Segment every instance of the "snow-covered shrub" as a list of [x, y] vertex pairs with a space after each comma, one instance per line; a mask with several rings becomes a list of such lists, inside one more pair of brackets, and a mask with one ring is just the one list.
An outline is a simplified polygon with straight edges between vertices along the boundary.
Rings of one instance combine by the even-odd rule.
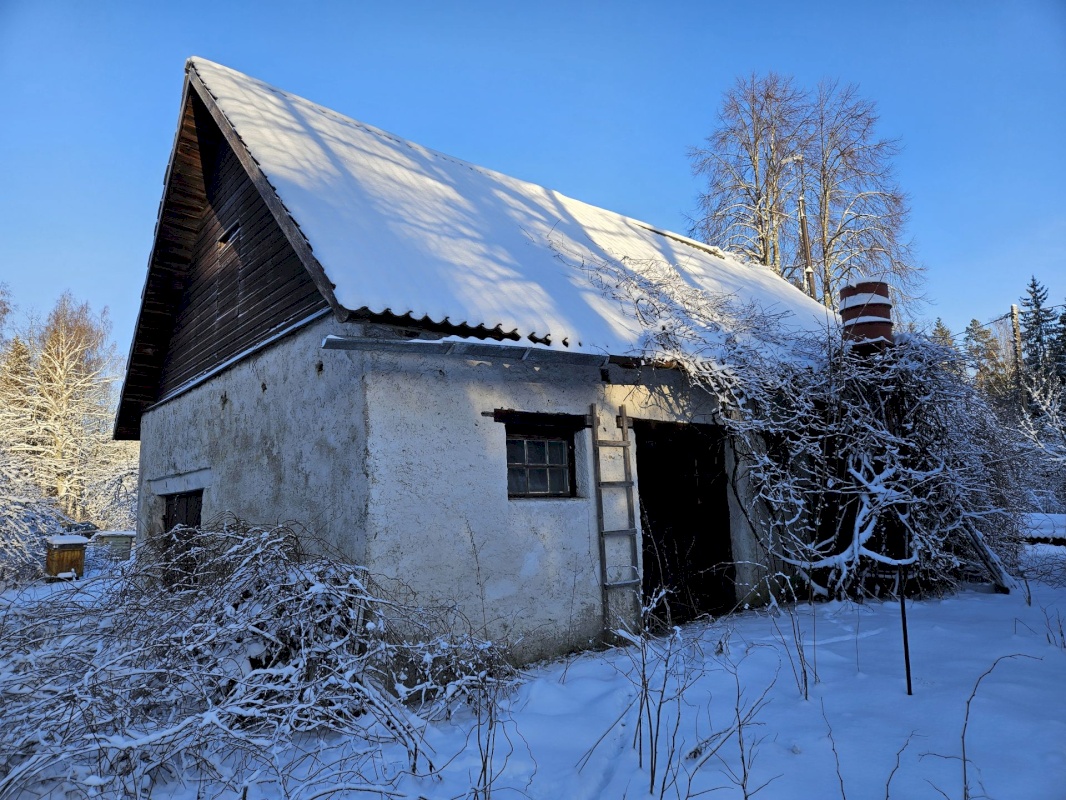
[[[279, 755], [305, 747], [307, 737], [343, 736], [363, 744], [331, 772], [364, 784], [401, 773], [432, 770], [420, 736], [424, 721], [400, 701], [394, 677], [413, 663], [423, 664], [416, 692], [429, 703], [461, 698], [485, 680], [484, 664], [506, 663], [500, 649], [465, 632], [452, 638], [440, 630], [432, 642], [410, 641], [391, 634], [390, 630], [416, 630], [434, 616], [383, 597], [363, 568], [305, 553], [300, 535], [288, 528], [256, 529], [231, 518], [208, 526], [215, 530], [184, 529], [138, 548], [136, 557], [117, 576], [60, 588], [44, 599], [9, 602], [0, 612], [0, 800], [31, 790], [35, 796], [93, 786], [110, 796], [136, 796], [167, 777], [190, 777], [230, 790], [258, 771], [258, 781], [282, 783], [293, 778], [295, 767]], [[447, 671], [433, 667], [447, 661]]]
[[[396, 641], [390, 634], [391, 627], [386, 621], [384, 638], [387, 652], [381, 660], [381, 669], [389, 676], [389, 683], [394, 693], [423, 717], [430, 720], [448, 716], [461, 703], [476, 710], [488, 695], [497, 695], [500, 687], [509, 685], [516, 676], [516, 671], [508, 659], [508, 651], [473, 631], [463, 629], [467, 623], [452, 609], [440, 609], [433, 613], [420, 615], [419, 626], [424, 629], [424, 637], [408, 634]], [[404, 608], [405, 622], [410, 620], [410, 608]]]
[[97, 457], [101, 462], [87, 480], [83, 503], [85, 508], [84, 519], [91, 522], [100, 530], [134, 530], [136, 526], [137, 494], [138, 490], [138, 443], [120, 442], [110, 442], [107, 447], [102, 447]]
[[818, 593], [841, 595], [866, 589], [871, 573], [905, 565], [925, 588], [945, 588], [974, 567], [998, 576], [1000, 567], [990, 549], [1009, 565], [1016, 563], [1020, 507], [1025, 503], [1018, 472], [1022, 453], [1019, 442], [1006, 431], [982, 397], [962, 376], [955, 353], [917, 336], [900, 335], [894, 347], [861, 353], [848, 343], [830, 339], [822, 362], [801, 367], [785, 364], [773, 372], [745, 376], [746, 402], [723, 417], [733, 445], [751, 464], [746, 478], [766, 510], [771, 553], [806, 579]]
[[1033, 472], [1030, 483], [1033, 493], [1032, 510], [1054, 513], [1066, 513], [1066, 386], [1056, 376], [1025, 376], [1025, 386], [1026, 406], [1021, 416], [1020, 427], [1027, 442], [1033, 449], [1035, 455]]
[[1025, 452], [1020, 433], [1002, 422], [968, 378], [960, 354], [917, 335], [898, 334], [895, 346], [864, 353], [844, 339], [837, 324], [815, 334], [787, 330], [780, 315], [697, 289], [682, 277], [686, 271], [662, 262], [598, 259], [553, 241], [559, 260], [583, 271], [606, 297], [624, 307], [644, 328], [639, 356], [645, 363], [677, 367], [694, 387], [718, 400], [718, 417], [737, 460], [729, 484], [766, 550], [765, 591], [773, 593], [801, 578], [808, 590], [820, 595], [842, 596], [865, 593], [880, 573], [906, 566], [924, 589], [944, 589], [976, 569], [1002, 583], [1008, 580], [1002, 566], [1016, 562], [1019, 514], [1026, 508], [1021, 476]]
[[62, 530], [69, 519], [61, 513], [52, 501], [44, 497], [35, 485], [22, 473], [14, 459], [7, 458], [0, 450], [0, 590], [27, 583], [42, 574], [45, 562], [45, 536]]

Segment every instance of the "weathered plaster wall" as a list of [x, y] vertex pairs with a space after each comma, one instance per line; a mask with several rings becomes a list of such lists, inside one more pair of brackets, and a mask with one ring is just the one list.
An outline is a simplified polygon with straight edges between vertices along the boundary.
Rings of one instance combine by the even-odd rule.
[[[576, 435], [577, 498], [508, 499], [507, 495], [505, 426], [482, 414], [500, 408], [543, 413], [588, 414], [590, 404], [597, 405], [600, 439], [618, 439], [615, 417], [623, 403], [631, 417], [672, 422], [713, 422], [714, 401], [689, 391], [676, 371], [609, 369], [609, 382], [598, 368], [468, 360], [452, 357], [319, 349], [324, 334], [354, 335], [362, 329], [324, 318], [144, 415], [142, 422], [140, 532], [161, 528], [164, 493], [204, 488], [204, 520], [226, 510], [260, 525], [294, 520], [382, 578], [404, 584], [423, 602], [457, 603], [475, 628], [516, 645], [519, 658], [530, 659], [588, 645], [601, 637], [603, 612], [591, 429]], [[757, 553], [733, 497], [731, 512], [732, 545], [738, 561]], [[624, 492], [614, 489], [604, 498], [609, 527], [626, 528]], [[621, 449], [604, 449], [601, 461], [604, 479], [622, 479]], [[609, 565], [628, 561], [620, 546], [608, 556]], [[619, 592], [611, 613], [631, 608]]]
[[141, 535], [161, 529], [164, 502], [160, 494], [203, 488], [203, 520], [228, 511], [255, 524], [299, 523], [356, 562], [363, 563], [367, 486], [365, 467], [365, 409], [359, 380], [352, 380], [362, 356], [352, 353], [324, 353], [318, 346], [326, 333], [352, 333], [327, 317], [266, 348], [215, 377], [143, 415], [141, 426], [141, 485], [138, 529]]
[[[376, 355], [366, 355], [363, 375], [367, 414], [369, 494], [367, 526], [367, 559], [372, 568], [408, 584], [427, 601], [458, 601], [475, 626], [517, 643], [521, 656], [529, 658], [587, 645], [600, 636], [602, 623], [601, 576], [590, 429], [575, 438], [578, 498], [507, 499], [505, 426], [482, 414], [500, 408], [543, 413], [587, 414], [591, 403], [598, 405], [602, 439], [618, 439], [615, 416], [623, 402], [631, 416], [667, 421], [710, 422], [713, 405], [706, 401], [696, 406], [675, 372], [656, 372], [649, 385], [605, 384], [598, 368], [476, 362], [447, 357]], [[625, 527], [622, 491], [606, 499], [612, 527]], [[621, 467], [605, 463], [604, 479], [621, 479]], [[613, 380], [622, 380], [622, 371], [611, 368]], [[617, 460], [621, 449], [603, 450]]]

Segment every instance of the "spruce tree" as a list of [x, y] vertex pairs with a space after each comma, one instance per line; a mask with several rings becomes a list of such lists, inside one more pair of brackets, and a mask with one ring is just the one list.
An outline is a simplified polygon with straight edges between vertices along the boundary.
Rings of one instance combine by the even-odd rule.
[[1027, 295], [1021, 299], [1021, 335], [1025, 366], [1032, 377], [1039, 379], [1049, 377], [1052, 365], [1051, 360], [1055, 323], [1055, 312], [1047, 306], [1048, 290], [1033, 275], [1027, 287]]
[[955, 344], [951, 333], [940, 317], [938, 317], [935, 322], [934, 326], [931, 333], [931, 337], [933, 341], [945, 347], [954, 348]]
[[1066, 385], [1066, 309], [1059, 316], [1052, 343], [1053, 367], [1061, 384]]

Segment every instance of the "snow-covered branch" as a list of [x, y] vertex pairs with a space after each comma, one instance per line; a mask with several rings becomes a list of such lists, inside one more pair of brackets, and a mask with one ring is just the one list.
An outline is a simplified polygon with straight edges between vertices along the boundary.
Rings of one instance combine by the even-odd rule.
[[637, 271], [627, 259], [594, 259], [553, 242], [559, 259], [585, 272], [601, 291], [639, 321], [645, 331], [639, 356], [651, 363], [669, 363], [681, 368], [694, 387], [718, 399], [720, 419], [744, 476], [733, 475], [733, 490], [744, 497], [739, 506], [755, 508], [768, 559], [801, 576], [817, 594], [843, 595], [867, 592], [881, 571], [905, 566], [925, 589], [946, 588], [970, 569], [991, 571], [998, 583], [1005, 577], [989, 546], [1010, 565], [1015, 558], [1018, 518], [1023, 502], [1018, 470], [1021, 448], [980, 393], [967, 381], [959, 353], [917, 336], [899, 335], [895, 347], [860, 353], [835, 327], [813, 336], [786, 331], [779, 319], [754, 305], [742, 306], [730, 297], [708, 295], [686, 283], [673, 265], [642, 263]]
[[[39, 602], [18, 597], [0, 611], [0, 800], [31, 791], [42, 796], [59, 783], [91, 795], [90, 786], [108, 785], [108, 796], [139, 797], [161, 777], [176, 775], [231, 792], [252, 774], [260, 784], [295, 782], [307, 794], [343, 783], [385, 787], [401, 774], [433, 772], [433, 755], [423, 740], [425, 722], [467, 700], [476, 701], [490, 686], [497, 695], [513, 674], [500, 647], [481, 638], [453, 609], [410, 606], [385, 596], [365, 570], [339, 561], [305, 556], [306, 535], [286, 528], [255, 529], [231, 518], [217, 521], [209, 532], [182, 528], [139, 547], [136, 562], [118, 576], [70, 585]], [[307, 738], [347, 746], [348, 756], [317, 784], [292, 761]]]

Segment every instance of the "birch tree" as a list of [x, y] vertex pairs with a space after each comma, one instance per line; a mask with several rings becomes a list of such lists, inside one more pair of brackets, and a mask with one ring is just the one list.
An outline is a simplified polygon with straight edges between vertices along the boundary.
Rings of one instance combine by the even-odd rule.
[[816, 233], [812, 237], [812, 248], [821, 299], [826, 306], [835, 307], [838, 288], [862, 277], [885, 279], [905, 294], [912, 291], [919, 271], [904, 232], [909, 213], [905, 195], [894, 180], [893, 161], [902, 148], [898, 139], [880, 138], [875, 130], [879, 119], [874, 102], [859, 97], [857, 85], [823, 81], [813, 94], [813, 109], [809, 117], [813, 134], [808, 139], [803, 164], [812, 164], [812, 202], [809, 210]]
[[793, 165], [803, 148], [807, 125], [807, 98], [790, 77], [771, 72], [764, 76], [752, 75], [737, 79], [733, 87], [725, 93], [718, 116], [719, 126], [707, 137], [705, 146], [691, 149], [690, 156], [695, 173], [706, 178], [707, 188], [698, 198], [698, 216], [693, 225], [693, 233], [703, 240], [739, 254], [753, 262], [770, 267], [777, 273], [792, 277], [795, 270], [796, 233], [795, 222], [789, 212], [789, 197], [795, 195], [798, 175]]
[[28, 475], [46, 496], [53, 498], [63, 513], [75, 519], [88, 519], [92, 507], [97, 518], [104, 516], [98, 499], [89, 500], [89, 487], [109, 484], [114, 476], [129, 476], [135, 469], [136, 448], [110, 441], [115, 373], [114, 349], [109, 340], [110, 326], [106, 313], [94, 314], [87, 303], [79, 303], [68, 293], [64, 293], [44, 322], [31, 320], [4, 344], [0, 359], [0, 446], [15, 466]]
[[[893, 162], [901, 148], [899, 140], [881, 137], [877, 132], [878, 116], [875, 103], [860, 97], [857, 85], [824, 80], [813, 92], [797, 87], [792, 78], [771, 72], [764, 76], [752, 75], [738, 80], [724, 95], [716, 127], [704, 144], [689, 151], [695, 174], [706, 178], [706, 191], [699, 196], [697, 216], [692, 224], [692, 235], [769, 267], [833, 309], [840, 287], [861, 278], [889, 280], [904, 301], [913, 296], [921, 273], [905, 231], [909, 213], [906, 197], [894, 179]], [[806, 229], [809, 249], [802, 244]]]

